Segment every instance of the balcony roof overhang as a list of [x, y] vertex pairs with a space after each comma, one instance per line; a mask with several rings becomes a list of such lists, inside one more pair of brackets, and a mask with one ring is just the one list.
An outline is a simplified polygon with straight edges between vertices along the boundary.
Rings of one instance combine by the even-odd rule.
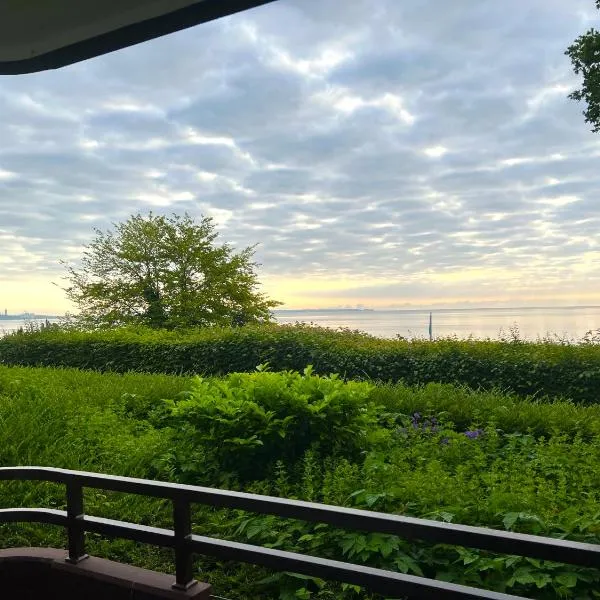
[[61, 67], [98, 56], [203, 23], [268, 3], [275, 0], [101, 0], [8, 0], [0, 3], [0, 75], [31, 73]]

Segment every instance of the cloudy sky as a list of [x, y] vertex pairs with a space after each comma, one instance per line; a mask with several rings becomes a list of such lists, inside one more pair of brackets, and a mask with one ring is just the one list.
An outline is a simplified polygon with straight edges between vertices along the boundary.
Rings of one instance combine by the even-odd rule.
[[213, 215], [224, 239], [240, 247], [256, 243], [264, 290], [290, 308], [350, 305], [387, 306], [569, 304], [600, 304], [600, 135], [591, 133], [580, 112], [584, 108], [566, 97], [578, 83], [563, 52], [575, 37], [600, 21], [593, 0], [279, 0], [273, 4], [58, 71], [0, 79], [0, 305], [10, 311], [62, 312], [70, 309], [59, 287], [62, 270], [58, 260], [77, 261], [95, 226], [103, 229], [139, 210]]

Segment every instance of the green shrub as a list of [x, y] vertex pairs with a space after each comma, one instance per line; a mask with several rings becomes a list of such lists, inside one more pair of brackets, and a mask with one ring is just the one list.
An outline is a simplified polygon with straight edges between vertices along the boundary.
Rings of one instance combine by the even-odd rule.
[[202, 451], [204, 459], [195, 472], [193, 468], [187, 467], [187, 480], [198, 483], [198, 477], [205, 481], [211, 464], [219, 475], [213, 475], [213, 481], [230, 472], [243, 481], [262, 479], [277, 461], [291, 467], [311, 447], [324, 456], [343, 455], [356, 461], [366, 446], [367, 429], [376, 423], [373, 407], [369, 405], [369, 396], [373, 386], [364, 382], [344, 382], [334, 375], [327, 377], [313, 376], [309, 366], [302, 375], [295, 372], [273, 373], [233, 374], [221, 380], [196, 377], [193, 381], [190, 394], [183, 399], [167, 401], [168, 412], [161, 417], [185, 439], [188, 445], [191, 439]]
[[273, 370], [301, 370], [310, 363], [318, 374], [338, 373], [345, 379], [368, 379], [385, 382], [399, 382], [415, 385], [433, 382], [466, 385], [473, 389], [498, 389], [526, 396], [565, 398], [578, 402], [594, 403], [599, 401], [600, 379], [600, 346], [593, 344], [571, 345], [547, 343], [442, 340], [434, 342], [378, 339], [354, 332], [339, 332], [306, 326], [285, 326], [268, 325], [233, 328], [211, 328], [191, 331], [115, 330], [88, 332], [50, 330], [36, 333], [13, 335], [0, 339], [0, 363], [8, 365], [71, 367], [94, 370], [123, 372], [134, 371], [177, 374], [221, 375], [233, 372], [252, 372], [257, 365], [269, 362]]

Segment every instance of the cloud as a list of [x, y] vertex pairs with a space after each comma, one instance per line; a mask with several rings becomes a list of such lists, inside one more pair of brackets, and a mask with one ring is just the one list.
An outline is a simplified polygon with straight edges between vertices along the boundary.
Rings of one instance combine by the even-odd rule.
[[255, 244], [266, 291], [293, 307], [358, 302], [372, 306], [418, 302], [545, 298], [575, 296], [583, 289], [600, 297], [600, 268], [597, 239], [600, 139], [589, 132], [577, 105], [566, 98], [577, 83], [563, 49], [593, 22], [589, 0], [474, 1], [412, 0], [281, 0], [273, 4], [57, 71], [0, 80], [0, 287], [18, 310], [63, 310], [67, 306], [45, 287], [60, 276], [59, 260], [76, 261], [95, 227], [105, 228], [139, 210], [213, 215], [223, 238], [240, 247]]

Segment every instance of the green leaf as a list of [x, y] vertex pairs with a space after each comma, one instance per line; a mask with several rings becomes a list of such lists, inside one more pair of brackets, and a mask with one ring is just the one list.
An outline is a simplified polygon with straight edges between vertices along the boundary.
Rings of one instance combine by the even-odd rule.
[[566, 572], [560, 574], [555, 577], [555, 580], [560, 584], [568, 588], [572, 588], [576, 586], [578, 578], [576, 573], [570, 572]]
[[507, 586], [512, 587], [517, 583], [524, 585], [536, 583], [535, 572], [531, 570], [527, 567], [519, 567], [515, 572], [511, 578], [507, 581]]
[[423, 576], [423, 573], [421, 569], [414, 559], [408, 555], [404, 553], [399, 553], [395, 560], [395, 564], [400, 571], [404, 573], [411, 573], [415, 574], [419, 576]]
[[503, 524], [506, 530], [511, 530], [512, 528], [519, 518], [519, 513], [517, 512], [510, 512], [505, 514], [503, 521]]
[[538, 589], [540, 589], [552, 583], [552, 578], [549, 574], [541, 572], [534, 572], [532, 575], [534, 582]]

